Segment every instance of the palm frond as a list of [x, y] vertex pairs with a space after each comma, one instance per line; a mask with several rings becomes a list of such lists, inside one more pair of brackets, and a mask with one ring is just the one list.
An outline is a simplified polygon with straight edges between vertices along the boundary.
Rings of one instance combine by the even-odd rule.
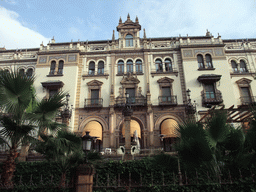
[[12, 72], [10, 73], [1, 73], [0, 84], [0, 105], [4, 108], [7, 113], [11, 113], [15, 116], [19, 116], [18, 118], [22, 115], [24, 111], [28, 106], [31, 100], [32, 96], [32, 92], [31, 85], [32, 87], [34, 80], [34, 76], [30, 77], [24, 76], [16, 72]]

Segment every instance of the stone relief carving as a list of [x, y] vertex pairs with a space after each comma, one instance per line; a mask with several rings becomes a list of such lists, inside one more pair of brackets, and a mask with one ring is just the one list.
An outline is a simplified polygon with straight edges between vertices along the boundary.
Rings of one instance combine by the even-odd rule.
[[224, 49], [215, 49], [214, 52], [215, 50], [215, 55], [218, 56], [223, 56], [224, 55], [223, 50]]
[[213, 53], [213, 50], [211, 49], [198, 49], [194, 50], [195, 55], [197, 53], [208, 53], [206, 52], [210, 53]]
[[49, 56], [49, 60], [56, 59], [54, 60], [62, 59], [66, 60], [66, 55], [60, 55], [56, 56]]
[[192, 50], [185, 50], [183, 51], [184, 57], [193, 57], [193, 55]]
[[47, 61], [47, 56], [40, 56], [39, 61], [39, 63], [46, 63]]
[[75, 62], [76, 60], [76, 55], [69, 55], [68, 58], [68, 62]]

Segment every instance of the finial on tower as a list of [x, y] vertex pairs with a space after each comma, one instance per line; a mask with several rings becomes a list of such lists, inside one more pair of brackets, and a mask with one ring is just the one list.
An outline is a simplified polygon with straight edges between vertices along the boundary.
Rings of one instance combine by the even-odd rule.
[[112, 41], [115, 41], [115, 30], [113, 30]]
[[145, 28], [144, 29], [143, 28], [144, 32], [143, 38], [146, 39], [146, 35]]
[[130, 20], [130, 16], [128, 12], [127, 20]]
[[138, 17], [136, 15], [135, 23], [139, 23]]
[[122, 22], [122, 20], [120, 16], [119, 23], [120, 25]]

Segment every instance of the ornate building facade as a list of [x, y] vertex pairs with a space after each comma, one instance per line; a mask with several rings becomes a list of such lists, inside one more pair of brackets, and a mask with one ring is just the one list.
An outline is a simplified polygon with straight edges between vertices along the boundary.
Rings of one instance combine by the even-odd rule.
[[[213, 37], [208, 30], [205, 36], [168, 37], [158, 38], [147, 38], [144, 28], [143, 33], [143, 38], [140, 38], [141, 26], [137, 17], [133, 22], [129, 15], [124, 23], [120, 18], [117, 28], [118, 38], [115, 37], [115, 30], [111, 40], [105, 41], [84, 41], [60, 43], [56, 43], [54, 39], [46, 45], [41, 44], [40, 48], [13, 50], [0, 49], [0, 70], [18, 71], [24, 74], [36, 76], [35, 87], [39, 99], [50, 96], [60, 90], [70, 93], [70, 102], [73, 106], [73, 112], [69, 124], [71, 131], [84, 136], [85, 131], [90, 131], [90, 135], [98, 137], [93, 147], [99, 151], [109, 148], [116, 150], [124, 141], [124, 119], [122, 112], [127, 99], [124, 93], [129, 93], [128, 102], [133, 107], [133, 113], [131, 123], [131, 137], [133, 137], [134, 131], [137, 130], [141, 149], [162, 148], [166, 151], [174, 151], [172, 146], [177, 136], [176, 125], [183, 122], [196, 108], [195, 115], [198, 121], [205, 115], [210, 107], [235, 108], [239, 109], [254, 102], [255, 86], [256, 39], [238, 39], [222, 40], [221, 36]], [[230, 116], [232, 122], [247, 122], [247, 116], [240, 113], [236, 117]], [[192, 106], [192, 111], [187, 106]]]

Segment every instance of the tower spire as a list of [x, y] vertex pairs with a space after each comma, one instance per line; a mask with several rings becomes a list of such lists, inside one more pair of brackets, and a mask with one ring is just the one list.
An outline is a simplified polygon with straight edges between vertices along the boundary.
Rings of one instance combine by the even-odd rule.
[[115, 41], [115, 31], [113, 29], [112, 41]]
[[127, 20], [130, 20], [130, 16], [128, 12]]
[[120, 15], [119, 24], [123, 23], [122, 22], [121, 16]]
[[136, 15], [135, 23], [139, 23], [138, 17]]
[[143, 38], [146, 39], [146, 35], [145, 28], [144, 29], [143, 28], [144, 32]]

